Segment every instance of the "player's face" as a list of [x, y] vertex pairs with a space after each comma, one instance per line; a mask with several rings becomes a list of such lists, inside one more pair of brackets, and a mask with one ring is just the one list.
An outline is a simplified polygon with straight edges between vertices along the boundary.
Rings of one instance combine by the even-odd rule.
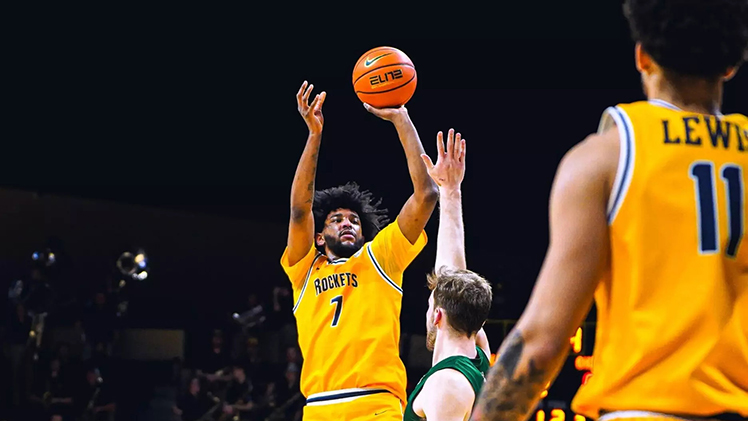
[[333, 253], [338, 257], [350, 257], [360, 249], [364, 243], [364, 239], [361, 233], [361, 222], [358, 213], [345, 209], [337, 209], [328, 215], [325, 228], [323, 232], [324, 245]]
[[434, 296], [432, 291], [428, 301], [429, 305], [426, 317], [427, 325], [427, 329], [426, 346], [429, 351], [433, 351], [435, 346], [436, 338], [436, 327], [434, 323]]

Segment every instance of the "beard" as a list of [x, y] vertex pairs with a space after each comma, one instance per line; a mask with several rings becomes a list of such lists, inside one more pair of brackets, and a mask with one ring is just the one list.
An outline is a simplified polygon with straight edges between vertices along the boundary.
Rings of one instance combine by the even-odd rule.
[[432, 352], [434, 351], [436, 339], [437, 330], [435, 325], [433, 323], [429, 323], [427, 327], [426, 344], [427, 349]]
[[343, 258], [348, 258], [350, 257], [363, 247], [364, 242], [364, 238], [359, 238], [356, 242], [352, 244], [348, 243], [342, 243], [337, 237], [324, 235], [325, 243], [331, 252], [338, 257]]

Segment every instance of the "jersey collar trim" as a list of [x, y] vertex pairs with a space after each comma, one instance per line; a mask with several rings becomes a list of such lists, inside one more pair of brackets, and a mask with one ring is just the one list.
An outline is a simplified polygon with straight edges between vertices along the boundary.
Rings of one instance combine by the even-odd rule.
[[[659, 99], [652, 99], [648, 101], [651, 104], [662, 107], [670, 109], [677, 111], [685, 111], [680, 108], [666, 101]], [[718, 111], [714, 114], [718, 117], [724, 117], [724, 115], [720, 112]]]

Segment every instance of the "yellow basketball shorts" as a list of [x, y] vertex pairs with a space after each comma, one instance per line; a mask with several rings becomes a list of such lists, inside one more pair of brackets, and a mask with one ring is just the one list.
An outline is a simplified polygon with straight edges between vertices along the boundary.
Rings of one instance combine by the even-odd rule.
[[321, 393], [309, 396], [303, 411], [303, 421], [326, 421], [330, 420], [343, 421], [402, 421], [403, 415], [403, 406], [400, 399], [388, 391], [381, 389], [347, 389]]

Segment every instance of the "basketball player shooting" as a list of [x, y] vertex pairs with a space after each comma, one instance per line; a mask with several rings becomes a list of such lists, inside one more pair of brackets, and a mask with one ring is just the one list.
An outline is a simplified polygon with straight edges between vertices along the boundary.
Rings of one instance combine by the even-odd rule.
[[463, 421], [468, 419], [489, 368], [490, 347], [482, 327], [488, 317], [492, 300], [491, 285], [479, 275], [466, 269], [465, 240], [461, 201], [461, 185], [465, 171], [466, 142], [458, 133], [455, 138], [454, 130], [449, 130], [445, 149], [442, 132], [437, 135], [438, 158], [435, 166], [427, 155], [422, 156], [430, 175], [439, 186], [439, 205], [440, 211], [435, 270], [428, 278], [428, 285], [432, 291], [426, 316], [427, 326], [427, 348], [433, 352], [432, 367], [421, 379], [409, 397], [403, 420], [408, 421], [428, 420], [433, 421]]
[[744, 0], [626, 0], [624, 10], [636, 42], [635, 59], [648, 100], [607, 108], [598, 131], [568, 152], [558, 167], [550, 199], [550, 245], [528, 305], [516, 326], [501, 345], [498, 361], [492, 368], [472, 418], [478, 420], [524, 421], [530, 415], [547, 383], [556, 377], [569, 349], [568, 339], [586, 317], [594, 297], [597, 308], [597, 325], [592, 376], [573, 399], [572, 408], [576, 413], [598, 420], [733, 419], [748, 419], [748, 247], [745, 235], [746, 171], [748, 167], [748, 117], [720, 114], [723, 86], [746, 57], [748, 42], [748, 2]]
[[304, 81], [297, 95], [298, 110], [310, 131], [295, 175], [291, 192], [291, 213], [287, 246], [280, 261], [292, 284], [295, 303], [293, 309], [298, 328], [300, 348], [304, 358], [301, 376], [301, 392], [307, 398], [303, 420], [401, 420], [406, 388], [406, 370], [399, 356], [399, 318], [401, 309], [403, 272], [424, 247], [427, 240], [424, 230], [438, 199], [437, 186], [429, 176], [421, 156], [424, 152], [419, 136], [404, 107], [387, 109], [366, 108], [373, 114], [394, 124], [405, 152], [414, 192], [406, 202], [394, 222], [389, 223], [385, 209], [379, 209], [371, 194], [352, 183], [315, 192], [314, 182], [324, 122], [322, 109], [327, 93], [317, 94], [309, 105], [309, 99], [313, 86]]

